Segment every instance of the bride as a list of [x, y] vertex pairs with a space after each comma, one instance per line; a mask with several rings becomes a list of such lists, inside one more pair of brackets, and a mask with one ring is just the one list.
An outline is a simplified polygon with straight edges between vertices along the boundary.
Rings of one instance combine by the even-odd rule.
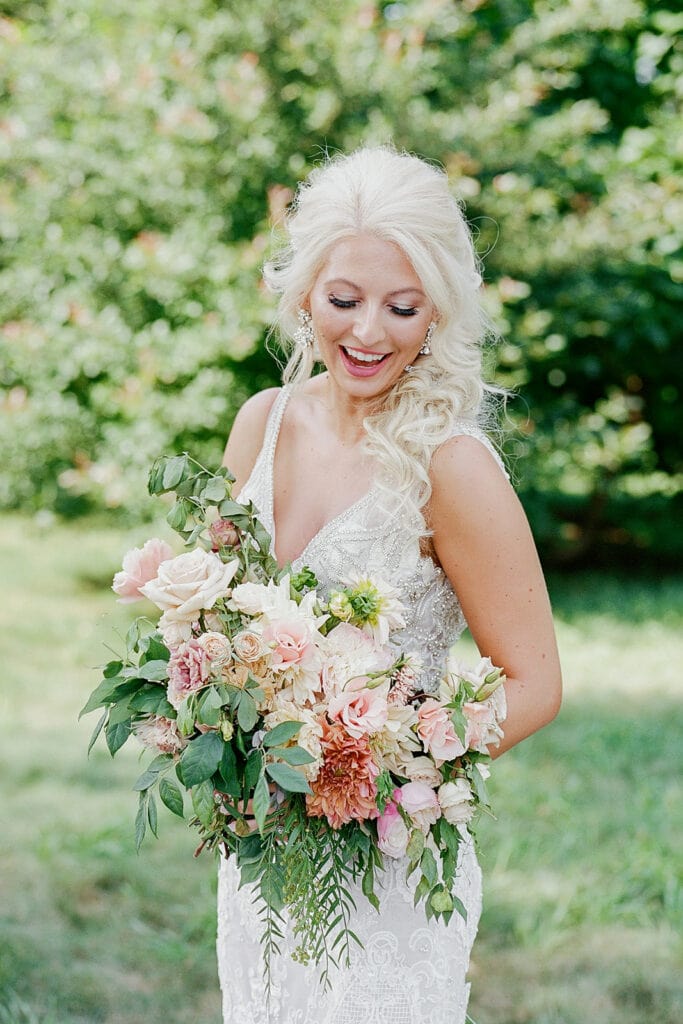
[[[365, 148], [319, 167], [301, 188], [288, 223], [289, 247], [265, 267], [265, 282], [280, 295], [280, 329], [292, 347], [282, 389], [270, 389], [251, 398], [239, 412], [226, 448], [225, 462], [236, 475], [241, 500], [252, 499], [271, 535], [277, 561], [312, 568], [323, 591], [353, 572], [372, 573], [399, 588], [409, 626], [397, 637], [402, 649], [419, 651], [424, 663], [422, 689], [433, 687], [447, 650], [467, 625], [480, 651], [507, 672], [504, 738], [492, 752], [494, 758], [549, 722], [558, 713], [560, 674], [548, 596], [527, 522], [497, 454], [481, 428], [491, 391], [481, 380], [481, 344], [485, 329], [479, 302], [480, 279], [467, 225], [442, 173], [422, 160], [384, 148]], [[272, 971], [273, 987], [269, 1006], [263, 997], [260, 926], [250, 886], [240, 889], [233, 860], [221, 861], [218, 900], [218, 960], [226, 1024], [465, 1024], [469, 988], [466, 975], [481, 908], [481, 876], [471, 840], [460, 846], [458, 895], [467, 909], [467, 920], [455, 913], [448, 924], [426, 919], [423, 906], [415, 908], [403, 861], [391, 861], [381, 876], [381, 908], [378, 914], [359, 892], [353, 928], [364, 945], [333, 974], [331, 990], [319, 987], [316, 967], [294, 962], [288, 954], [289, 932]], [[323, 363], [324, 371], [313, 376], [315, 363]]]

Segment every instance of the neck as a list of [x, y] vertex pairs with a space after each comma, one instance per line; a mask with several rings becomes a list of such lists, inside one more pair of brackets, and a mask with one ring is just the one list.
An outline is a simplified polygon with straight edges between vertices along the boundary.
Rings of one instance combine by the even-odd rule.
[[331, 425], [340, 442], [346, 446], [352, 446], [360, 443], [365, 436], [363, 422], [366, 417], [375, 413], [381, 408], [381, 400], [377, 398], [363, 399], [352, 396], [338, 387], [326, 372], [315, 379], [318, 383], [318, 396], [325, 407], [330, 419]]

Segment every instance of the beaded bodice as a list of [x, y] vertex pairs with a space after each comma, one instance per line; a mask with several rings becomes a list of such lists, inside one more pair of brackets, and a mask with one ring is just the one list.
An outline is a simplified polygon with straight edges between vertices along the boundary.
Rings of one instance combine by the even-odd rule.
[[[402, 632], [394, 634], [394, 641], [402, 650], [419, 652], [425, 668], [421, 684], [426, 689], [434, 688], [447, 651], [465, 629], [466, 623], [458, 598], [443, 570], [429, 557], [422, 554], [417, 540], [405, 540], [409, 533], [400, 511], [388, 511], [380, 499], [379, 488], [375, 485], [360, 499], [322, 527], [293, 564], [294, 570], [306, 565], [317, 575], [323, 593], [336, 586], [352, 572], [374, 575], [396, 587], [405, 606], [407, 627]], [[240, 494], [240, 500], [252, 500], [259, 511], [261, 520], [274, 539], [273, 490], [273, 465], [280, 427], [292, 389], [286, 387], [281, 390], [270, 411], [262, 447], [251, 474]], [[452, 436], [467, 434], [480, 440], [492, 453], [502, 467], [502, 463], [483, 432], [474, 424], [464, 419], [454, 422]]]

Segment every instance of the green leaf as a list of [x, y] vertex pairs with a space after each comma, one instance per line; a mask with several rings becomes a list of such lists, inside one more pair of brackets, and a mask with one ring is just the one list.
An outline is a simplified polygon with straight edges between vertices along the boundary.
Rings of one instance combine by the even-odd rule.
[[467, 909], [460, 898], [452, 894], [453, 905], [455, 909], [466, 922], [468, 915]]
[[108, 717], [109, 711], [105, 710], [99, 720], [91, 736], [87, 750], [87, 756], [90, 753]]
[[406, 853], [411, 863], [417, 863], [424, 849], [425, 841], [423, 833], [418, 829], [413, 829], [406, 849]]
[[159, 794], [162, 801], [167, 808], [174, 814], [182, 818], [184, 817], [184, 804], [182, 795], [178, 787], [170, 780], [165, 778], [160, 781], [159, 788]]
[[203, 494], [204, 501], [218, 504], [225, 498], [227, 490], [226, 481], [220, 477], [214, 477], [209, 480], [204, 489]]
[[105, 734], [107, 745], [112, 756], [117, 752], [126, 741], [131, 733], [131, 720], [129, 717], [126, 721], [114, 723], [109, 722], [106, 727]]
[[363, 875], [362, 882], [362, 891], [373, 907], [378, 911], [380, 910], [379, 900], [374, 891], [374, 873], [372, 861], [369, 861], [366, 869]]
[[143, 685], [130, 699], [127, 706], [129, 710], [141, 713], [169, 716], [169, 712], [175, 713], [167, 700], [165, 688], [155, 685]]
[[414, 906], [417, 906], [418, 902], [426, 896], [430, 890], [430, 886], [428, 880], [422, 876], [417, 886], [414, 895]]
[[197, 817], [204, 826], [209, 827], [213, 817], [215, 808], [214, 797], [214, 788], [212, 784], [208, 779], [191, 788], [191, 794], [192, 806]]
[[160, 682], [165, 681], [168, 677], [168, 665], [167, 660], [159, 659], [157, 660], [151, 660], [139, 665], [136, 671], [136, 678], [148, 681]]
[[457, 863], [458, 852], [460, 840], [460, 835], [456, 827], [448, 822], [443, 816], [439, 821], [440, 827], [440, 834], [442, 843], [446, 845], [447, 849]]
[[185, 528], [192, 507], [187, 499], [182, 498], [177, 500], [166, 515], [166, 519], [171, 528], [178, 532], [182, 532]]
[[316, 759], [307, 751], [299, 746], [293, 746], [285, 748], [271, 748], [270, 753], [291, 765], [303, 765], [311, 763]]
[[268, 764], [266, 768], [267, 773], [279, 787], [288, 792], [312, 793], [304, 775], [288, 765], [278, 764]]
[[143, 791], [148, 789], [156, 783], [158, 779], [158, 772], [151, 771], [147, 769], [140, 775], [132, 787], [134, 791]]
[[434, 911], [439, 914], [447, 913], [453, 910], [453, 899], [448, 891], [446, 891], [443, 886], [437, 886], [432, 892], [429, 898], [429, 901]]
[[176, 713], [177, 726], [181, 734], [185, 736], [189, 735], [194, 731], [195, 723], [195, 706], [193, 698], [189, 697], [181, 703]]
[[123, 663], [119, 660], [111, 661], [103, 668], [103, 675], [105, 679], [110, 679], [118, 675], [123, 667]]
[[149, 796], [147, 810], [147, 815], [149, 826], [155, 837], [158, 837], [157, 824], [158, 819], [156, 802], [154, 797], [150, 792]]
[[252, 750], [247, 759], [244, 775], [244, 786], [247, 793], [251, 792], [263, 770], [263, 754], [259, 749]]
[[79, 713], [79, 719], [92, 711], [109, 703], [120, 681], [120, 677], [104, 678], [91, 694], [86, 703]]
[[240, 793], [240, 784], [237, 775], [237, 766], [235, 754], [232, 746], [228, 743], [224, 743], [222, 755], [219, 767], [220, 775], [228, 793], [235, 798], [239, 797]]
[[145, 836], [147, 819], [147, 798], [145, 793], [141, 792], [140, 794], [138, 808], [135, 821], [135, 843], [136, 849], [139, 853], [140, 848]]
[[168, 662], [170, 658], [170, 651], [158, 634], [150, 634], [146, 639], [145, 652], [144, 656], [141, 660], [145, 662], [159, 660]]
[[243, 731], [248, 732], [254, 727], [259, 717], [257, 707], [255, 702], [247, 690], [243, 690], [237, 708], [237, 717], [239, 725]]
[[278, 746], [287, 742], [299, 733], [302, 727], [303, 723], [298, 721], [285, 721], [278, 725], [265, 735], [263, 742], [264, 747]]
[[259, 776], [254, 790], [253, 803], [253, 809], [254, 815], [258, 828], [262, 832], [264, 827], [266, 818], [270, 807], [271, 797], [264, 771]]
[[431, 849], [425, 848], [422, 853], [420, 860], [420, 868], [425, 879], [427, 879], [430, 888], [436, 884], [438, 879], [438, 871], [437, 864]]
[[456, 708], [451, 710], [450, 717], [456, 734], [462, 743], [465, 744], [465, 739], [467, 728], [467, 720], [464, 714], [460, 709]]
[[184, 785], [189, 789], [197, 786], [210, 778], [217, 769], [223, 755], [223, 739], [215, 732], [211, 731], [201, 735], [190, 741], [180, 757]]
[[163, 484], [164, 490], [172, 490], [181, 480], [187, 467], [187, 458], [183, 455], [168, 458], [163, 469]]

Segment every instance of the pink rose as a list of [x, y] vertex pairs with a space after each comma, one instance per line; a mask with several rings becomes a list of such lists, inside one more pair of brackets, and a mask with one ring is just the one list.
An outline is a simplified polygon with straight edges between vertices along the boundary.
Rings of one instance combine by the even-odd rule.
[[441, 813], [438, 799], [433, 789], [424, 783], [420, 782], [410, 782], [403, 785], [400, 790], [400, 803], [416, 826], [420, 828], [423, 833], [427, 834], [431, 825], [437, 821]]
[[144, 596], [141, 592], [142, 587], [157, 576], [158, 570], [161, 563], [174, 557], [174, 552], [166, 542], [157, 538], [152, 538], [145, 543], [142, 548], [133, 548], [124, 556], [122, 571], [117, 572], [113, 581], [112, 588], [119, 596], [118, 600], [122, 603], [130, 603], [140, 599]]
[[409, 838], [409, 831], [395, 803], [389, 800], [383, 814], [377, 819], [378, 847], [381, 852], [393, 858], [399, 858], [405, 856]]
[[211, 542], [213, 551], [217, 551], [222, 547], [236, 547], [239, 543], [239, 535], [232, 520], [220, 518], [210, 524], [208, 531]]
[[198, 640], [192, 639], [182, 644], [172, 653], [168, 664], [169, 680], [167, 694], [169, 703], [177, 710], [183, 702], [189, 695], [198, 691], [205, 684], [209, 677], [210, 663], [204, 648]]
[[438, 700], [428, 698], [421, 706], [418, 712], [419, 722], [417, 732], [427, 751], [432, 754], [438, 766], [445, 761], [451, 761], [465, 752], [465, 748], [456, 733], [448, 712]]
[[378, 689], [371, 690], [366, 687], [358, 689], [347, 690], [331, 698], [328, 705], [328, 714], [331, 720], [339, 722], [351, 736], [358, 738], [364, 734], [370, 735], [379, 731], [386, 724], [388, 717], [388, 707], [385, 693]]
[[301, 664], [313, 649], [311, 626], [303, 620], [293, 618], [277, 620], [267, 625], [263, 632], [263, 639], [272, 648], [272, 665], [274, 669], [285, 669], [291, 665]]

